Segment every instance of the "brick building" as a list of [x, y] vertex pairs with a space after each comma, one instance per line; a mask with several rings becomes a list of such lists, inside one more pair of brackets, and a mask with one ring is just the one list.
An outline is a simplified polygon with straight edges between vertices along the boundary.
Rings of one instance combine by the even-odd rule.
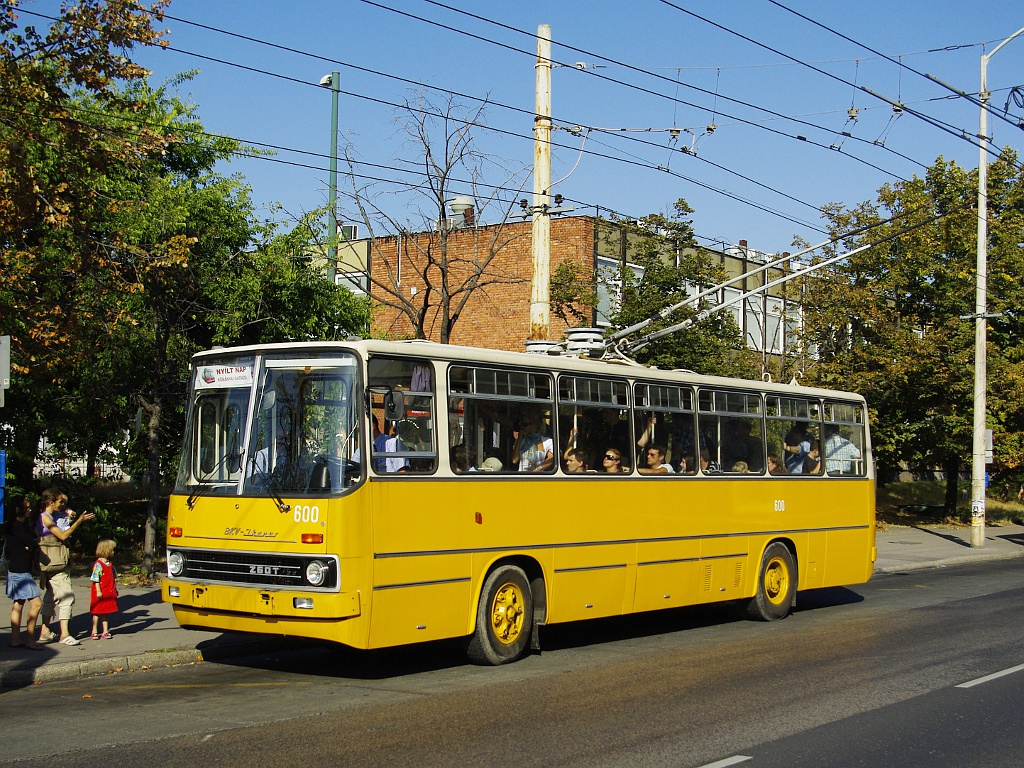
[[[443, 313], [439, 291], [428, 288], [422, 272], [427, 269], [434, 287], [441, 282], [440, 265], [445, 263], [454, 312], [464, 293], [461, 289], [475, 277], [481, 282], [461, 309], [447, 341], [452, 343], [522, 352], [530, 331], [530, 300], [532, 284], [531, 221], [493, 225], [466, 226], [445, 232], [422, 232], [343, 242], [338, 248], [338, 281], [359, 292], [369, 293], [374, 305], [371, 335], [399, 339], [418, 337], [416, 329], [400, 305], [422, 316], [423, 337], [442, 341]], [[631, 235], [614, 222], [589, 216], [552, 217], [550, 256], [552, 273], [562, 262], [575, 261], [586, 273], [607, 275], [598, 287], [598, 300], [585, 324], [604, 327], [614, 304], [615, 276], [620, 265], [630, 266]], [[743, 331], [748, 347], [771, 355], [784, 353], [802, 319], [799, 304], [786, 297], [781, 286], [747, 298], [729, 308]], [[738, 244], [704, 249], [732, 278], [753, 271], [754, 275], [721, 290], [720, 300], [729, 300], [781, 276], [784, 270], [768, 254], [750, 249], [742, 239]], [[550, 340], [561, 341], [568, 325], [552, 315]]]
[[[447, 264], [447, 280], [453, 303], [452, 314], [465, 294], [464, 288], [475, 280], [479, 282], [452, 326], [449, 343], [522, 352], [530, 331], [530, 299], [532, 287], [532, 223], [526, 221], [450, 230], [442, 240], [438, 232], [410, 233], [376, 239], [369, 247], [370, 294], [374, 304], [372, 335], [394, 338], [415, 338], [417, 332], [408, 315], [395, 305], [401, 303], [423, 314], [424, 335], [434, 341], [441, 341], [444, 314], [438, 290], [428, 291], [422, 272], [428, 268], [431, 284], [440, 284], [440, 264]], [[550, 255], [552, 271], [563, 261], [574, 261], [592, 271], [595, 263], [595, 219], [588, 217], [552, 218]], [[560, 340], [567, 325], [553, 316], [551, 323], [551, 339]]]

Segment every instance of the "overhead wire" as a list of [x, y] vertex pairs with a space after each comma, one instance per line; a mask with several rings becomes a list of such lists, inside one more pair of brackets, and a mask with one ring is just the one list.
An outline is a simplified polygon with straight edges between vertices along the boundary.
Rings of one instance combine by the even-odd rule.
[[[330, 159], [326, 154], [276, 145], [264, 142], [203, 131], [193, 131], [212, 139], [225, 139], [253, 147], [260, 147], [270, 150], [287, 152], [325, 159]], [[298, 168], [324, 172], [328, 170], [324, 166], [250, 153], [243, 150], [231, 152], [236, 155]], [[67, 110], [116, 119], [134, 126], [146, 125], [153, 127], [163, 127], [163, 123], [150, 122], [136, 118], [104, 112], [77, 105], [69, 105]], [[424, 171], [363, 161], [353, 160], [353, 165], [427, 178], [428, 174]], [[353, 171], [351, 176], [362, 181], [401, 185], [406, 185], [414, 183], [407, 180], [372, 175]], [[510, 192], [518, 194], [521, 189], [500, 185], [494, 185], [476, 180], [451, 178], [450, 181], [489, 189], [495, 192]], [[789, 217], [784, 214], [730, 194], [734, 199], [799, 224], [821, 231], [820, 227]], [[597, 209], [612, 210], [608, 206], [566, 196], [568, 201]], [[48, 119], [60, 122], [65, 118], [48, 115]], [[712, 240], [726, 242], [721, 238], [706, 238]], [[194, 130], [185, 124], [182, 129]], [[624, 218], [637, 218], [629, 215]]]
[[[490, 104], [529, 116], [532, 120], [534, 113], [517, 107], [436, 86], [427, 86], [414, 80], [349, 63], [194, 21], [164, 13], [164, 18], [284, 51], [347, 67], [364, 73], [396, 80], [405, 84], [428, 88], [463, 98]], [[780, 215], [794, 223], [817, 229], [815, 225], [789, 217], [775, 210], [673, 171], [662, 165], [634, 160], [633, 163], [649, 169], [667, 173], [711, 191], [751, 205], [773, 215]], [[310, 82], [262, 69], [191, 51], [169, 44], [165, 49], [224, 65], [312, 87]], [[772, 193], [798, 203], [813, 210], [819, 210], [818, 206], [790, 195], [774, 187], [692, 153], [687, 153], [699, 160]], [[394, 108], [401, 108], [405, 106], [367, 95], [341, 89], [339, 93]], [[533, 137], [480, 124], [481, 129], [533, 141]], [[843, 153], [855, 160], [866, 164], [876, 170], [901, 180], [906, 180], [900, 176], [847, 153]], [[595, 156], [614, 161], [624, 161], [616, 156], [585, 151]], [[663, 145], [658, 145], [632, 137], [625, 138], [661, 149]], [[572, 146], [551, 142], [551, 146], [577, 151]], [[804, 137], [793, 137], [782, 132], [766, 129], [782, 135], [807, 141]], [[559, 122], [574, 126], [576, 124], [559, 117]], [[48, 18], [53, 18], [37, 12], [28, 12]], [[510, 48], [518, 53], [528, 53], [520, 49]], [[788, 119], [783, 115], [778, 115], [782, 119]], [[824, 147], [816, 142], [809, 142]]]
[[777, 0], [767, 0], [772, 4], [818, 27], [874, 54], [898, 66], [901, 71], [905, 69], [918, 76], [943, 86], [962, 98], [968, 98], [973, 104], [984, 108], [991, 114], [1015, 127], [1024, 129], [1024, 124], [1020, 121], [1014, 122], [990, 106], [954, 88], [943, 83], [932, 76], [922, 72], [902, 62], [902, 55], [898, 61], [885, 54], [830, 27], [785, 5]]
[[[796, 58], [779, 50], [682, 7], [669, 0], [658, 0], [666, 5], [759, 47], [785, 58], [829, 78], [848, 86], [859, 87], [839, 76]], [[997, 158], [1001, 155], [999, 151], [983, 144], [967, 130], [942, 121], [915, 110], [903, 107], [905, 111], [930, 125], [967, 142], [978, 148], [984, 148], [991, 155]], [[874, 97], [887, 102], [893, 106], [904, 106], [864, 86], [859, 86], [860, 90]]]
[[[713, 192], [792, 222], [820, 231], [820, 227], [728, 191], [662, 166], [634, 159], [630, 160], [591, 150], [579, 149], [579, 151], [595, 157], [626, 163], [650, 170], [659, 171]], [[172, 46], [167, 49], [201, 59], [252, 72], [270, 76], [310, 87], [319, 87], [306, 81], [285, 75]], [[699, 156], [695, 156], [699, 160], [773, 193], [791, 200], [817, 211], [819, 207], [794, 197], [775, 188]], [[339, 88], [339, 93], [392, 108], [417, 110], [409, 105], [394, 102]], [[488, 125], [478, 124], [479, 129], [533, 142], [533, 137]], [[549, 140], [549, 146], [576, 151], [576, 147]], [[473, 98], [464, 94], [438, 89], [454, 95]], [[890, 176], [884, 169], [871, 166]], [[659, 147], [648, 142], [641, 142]]]
[[[871, 230], [877, 227], [892, 223], [901, 218], [911, 215], [928, 206], [927, 202], [897, 214], [873, 224], [862, 226], [851, 232], [847, 232], [834, 236], [833, 240], [848, 238], [853, 234]], [[109, 118], [113, 117], [136, 126], [141, 124], [159, 127], [166, 127], [165, 123], [151, 123], [137, 119], [76, 105], [69, 107], [69, 111], [79, 111]], [[579, 199], [565, 197], [566, 201], [601, 210], [602, 208], [615, 216], [620, 220], [634, 220], [635, 216], [624, 214], [608, 207]], [[259, 155], [250, 155], [255, 159], [260, 159], [320, 171], [326, 170], [322, 166], [318, 166]], [[418, 176], [427, 174], [405, 168], [355, 161], [354, 165], [363, 165]], [[224, 139], [232, 141], [246, 141], [235, 137], [211, 133], [204, 130], [195, 130], [195, 126], [188, 124], [177, 126], [186, 129], [191, 133], [195, 133], [212, 138]], [[384, 177], [353, 173], [353, 177], [368, 181], [376, 181], [397, 184], [405, 184], [409, 182]], [[463, 181], [463, 183], [472, 183], [497, 191], [512, 191], [511, 188], [477, 182]], [[696, 238], [711, 242], [725, 244], [728, 240], [721, 238], [714, 238], [694, 232]], [[326, 158], [323, 154], [281, 147], [282, 150]], [[257, 145], [273, 148], [274, 145], [252, 142]], [[52, 120], [63, 121], [67, 118], [51, 116]], [[828, 229], [815, 228], [828, 234]]]
[[[383, 5], [372, 0], [359, 0], [365, 4], [444, 29], [448, 31], [526, 55], [534, 55], [531, 51], [527, 51], [419, 16]], [[720, 94], [683, 82], [682, 86], [713, 97], [719, 97], [730, 102], [834, 135], [835, 130], [797, 119], [764, 107]], [[702, 111], [710, 111], [706, 106], [683, 100], [676, 99], [663, 93], [584, 69], [585, 74], [631, 89], [666, 100], [675, 101]], [[560, 47], [610, 62], [616, 65], [670, 83], [676, 83], [671, 78], [558, 41]], [[754, 121], [723, 112], [723, 115], [738, 122], [762, 129], [783, 137], [804, 142], [825, 149], [834, 151], [832, 147], [804, 136], [792, 134], [770, 128]], [[523, 35], [534, 37], [531, 33], [434, 0], [420, 0], [426, 3]], [[900, 180], [907, 180], [893, 172], [879, 167], [849, 152], [838, 152], [846, 157]], [[925, 169], [927, 165], [886, 147], [881, 148]], [[569, 63], [552, 60], [554, 65], [572, 67]], [[854, 137], [859, 141], [876, 146], [872, 142]]]
[[[619, 162], [630, 162], [641, 167], [662, 171], [674, 176], [712, 191], [726, 196], [743, 203], [750, 205], [773, 215], [779, 215], [786, 219], [804, 226], [810, 226], [816, 229], [820, 228], [803, 221], [791, 217], [768, 207], [705, 183], [670, 170], [660, 166], [638, 161], [629, 161], [609, 155], [601, 153], [587, 152], [594, 155]], [[274, 47], [327, 61], [335, 61], [331, 59], [295, 49], [243, 35], [242, 35], [206, 25], [175, 17], [168, 17], [173, 20], [193, 25], [213, 31], [222, 33], [246, 39], [257, 43]], [[179, 48], [178, 51], [182, 53], [229, 66], [239, 67], [246, 70], [287, 80], [309, 86], [311, 84], [307, 82], [254, 67], [250, 67], [215, 57], [208, 56], [189, 51], [185, 51]], [[779, 194], [788, 199], [818, 211], [818, 207], [794, 197], [785, 194], [774, 188], [757, 181], [749, 177], [739, 173], [701, 157], [698, 157], [701, 161], [710, 163], [713, 167], [736, 176], [748, 182], [761, 187], [775, 194]], [[343, 62], [337, 62], [346, 66], [350, 66], [357, 70], [359, 70], [376, 75], [393, 78], [408, 83], [418, 85], [423, 85], [411, 80], [365, 68]], [[362, 94], [346, 91], [342, 92], [355, 98], [365, 99], [376, 103], [393, 107], [408, 106], [406, 105], [398, 105], [393, 102], [368, 96]], [[509, 131], [505, 131], [488, 126], [480, 126], [483, 128], [505, 134], [515, 136], [518, 138], [529, 138]], [[485, 103], [490, 103], [510, 109], [532, 115], [532, 112], [529, 112], [488, 100], [479, 100]], [[462, 94], [444, 89], [436, 89], [467, 98], [477, 99], [477, 97], [470, 96], [466, 94]], [[879, 171], [888, 175], [896, 175], [891, 172], [868, 163], [872, 167]], [[257, 145], [261, 145], [261, 142], [247, 141], [246, 143]], [[756, 125], [740, 118], [735, 118], [741, 122]], [[847, 153], [842, 153], [856, 160], [861, 160]], [[791, 119], [787, 116], [779, 115], [780, 119]], [[513, 50], [523, 53], [528, 53], [519, 49], [511, 48]], [[576, 49], [588, 55], [594, 55], [580, 49]], [[288, 148], [280, 148], [284, 151], [295, 151]], [[804, 137], [795, 137], [805, 141], [809, 141]], [[554, 146], [559, 146], [564, 147], [565, 145], [553, 143]], [[621, 84], [631, 87], [636, 87], [626, 83]], [[656, 146], [662, 145], [655, 145], [649, 142], [642, 142]], [[787, 136], [789, 135], [781, 132], [776, 132]], [[431, 23], [437, 23], [429, 20], [425, 20]], [[567, 148], [575, 150], [572, 146]], [[433, 3], [436, 5], [442, 5], [444, 4]], [[650, 93], [647, 89], [640, 89], [646, 91]], [[657, 94], [656, 95], [663, 96], [663, 94]], [[369, 4], [376, 5], [374, 2]], [[612, 82], [618, 82], [613, 79]], [[808, 143], [817, 143], [812, 141]]]
[[[351, 64], [286, 46], [283, 46], [246, 35], [225, 30], [208, 25], [165, 14], [165, 17], [175, 21], [192, 25], [215, 32], [221, 33], [249, 41], [314, 58], [327, 62], [339, 64], [343, 66], [350, 67], [356, 70], [375, 75], [380, 76], [423, 87], [423, 84], [408, 79], [382, 72]], [[725, 115], [739, 122], [761, 128], [781, 135], [810, 143], [820, 147], [836, 151], [868, 166], [886, 175], [891, 176], [898, 180], [907, 181], [904, 177], [889, 170], [880, 167], [848, 153], [842, 151], [841, 147], [833, 145], [828, 146], [814, 141], [802, 136], [795, 136], [769, 128], [742, 118], [738, 118], [730, 115]], [[815, 210], [819, 209], [817, 206], [780, 191], [774, 186], [760, 182], [748, 176], [711, 161], [704, 157], [688, 151], [691, 156], [696, 157], [699, 161], [708, 163], [714, 167], [722, 171], [775, 194]], [[362, 0], [370, 5], [407, 16], [415, 20], [443, 27], [448, 30], [468, 35], [470, 37], [503, 47], [518, 53], [526, 55], [533, 55], [529, 52], [491, 40], [474, 35], [463, 30], [454, 29], [446, 26], [435, 21], [404, 12], [382, 6], [369, 0]], [[436, 87], [437, 86], [426, 86], [428, 87], [464, 98], [487, 102], [503, 108], [522, 113], [529, 114], [533, 118], [533, 113], [519, 108], [493, 101], [487, 100], [483, 100], [478, 97], [467, 94]], [[529, 33], [489, 20], [474, 15], [431, 0], [424, 0], [433, 5], [460, 12], [475, 18], [480, 18], [498, 26], [512, 30], [522, 34], [528, 35]], [[723, 98], [735, 102], [776, 115], [779, 119], [792, 120], [793, 118], [752, 105], [723, 96]], [[891, 152], [923, 168], [927, 166], [903, 154], [887, 148]], [[597, 55], [588, 51], [559, 43], [562, 47], [566, 47], [589, 56]], [[698, 182], [687, 177], [682, 177], [683, 179], [697, 183], [710, 191], [717, 191], [718, 188]], [[651, 165], [655, 170], [660, 170], [675, 175], [667, 166]], [[618, 84], [633, 88], [639, 88], [632, 84], [626, 83], [610, 78], [604, 78]], [[204, 57], [224, 64], [235, 66], [234, 62], [229, 62], [211, 57]], [[825, 131], [830, 130], [804, 121], [798, 121], [819, 129]], [[650, 142], [645, 142], [634, 137], [625, 137], [628, 139], [657, 146]], [[177, 50], [194, 56], [203, 57], [203, 55], [185, 51], [179, 48]], [[703, 108], [688, 102], [681, 102], [687, 105], [702, 109]], [[631, 67], [646, 74], [653, 74], [639, 68]], [[562, 118], [559, 118], [559, 122], [566, 122], [566, 124], [575, 124], [570, 121], [566, 121]], [[343, 91], [347, 95], [351, 95], [357, 97], [361, 95]], [[654, 93], [663, 98], [671, 98], [661, 94]], [[717, 99], [718, 95], [717, 91], [711, 94]], [[609, 61], [615, 61], [601, 56], [598, 57]], [[484, 127], [489, 130], [500, 130], [489, 127]], [[639, 89], [649, 93], [653, 93], [646, 89]], [[604, 155], [608, 159], [615, 159], [615, 158]], [[808, 222], [796, 222], [806, 225]], [[553, 144], [553, 146], [565, 146], [563, 145]], [[732, 196], [731, 193], [726, 193], [727, 196]], [[304, 81], [297, 81], [307, 85]], [[259, 71], [256, 67], [247, 69], [255, 69]], [[576, 150], [570, 146], [569, 149]]]
[[[483, 101], [480, 97], [436, 86], [427, 86], [417, 81], [271, 42], [164, 13], [164, 18], [291, 53], [338, 65], [368, 74], [394, 80], [418, 87], [426, 87], [464, 98]], [[532, 52], [511, 46], [413, 14], [384, 6], [370, 0], [360, 0], [366, 4], [425, 23], [524, 55], [533, 56]], [[769, 114], [779, 119], [791, 121], [829, 133], [836, 133], [827, 128], [723, 95], [723, 99]], [[763, 129], [784, 137], [801, 141], [826, 149], [833, 147], [801, 136], [775, 130], [744, 118], [723, 113], [723, 115], [740, 123]], [[616, 84], [701, 110], [706, 110], [703, 106], [671, 97], [616, 79], [598, 75], [598, 77]], [[659, 75], [559, 42], [559, 46], [615, 63], [620, 66], [670, 82], [675, 82]], [[430, 0], [423, 1], [470, 16], [518, 33], [533, 37], [530, 33]], [[907, 179], [892, 171], [885, 169], [845, 152], [840, 153], [873, 169], [902, 181]], [[488, 102], [509, 110], [527, 115], [532, 119], [535, 115], [531, 111], [487, 99]], [[888, 148], [889, 152], [924, 169], [928, 165]], [[719, 94], [682, 82], [685, 87], [711, 95], [717, 100]], [[561, 117], [557, 121], [570, 125], [578, 124]], [[569, 67], [567, 63], [552, 60], [555, 65]]]

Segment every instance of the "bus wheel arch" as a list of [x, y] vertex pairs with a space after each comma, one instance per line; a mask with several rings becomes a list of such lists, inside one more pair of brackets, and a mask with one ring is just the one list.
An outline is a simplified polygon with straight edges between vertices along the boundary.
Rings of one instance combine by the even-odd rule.
[[543, 577], [539, 564], [527, 558], [507, 558], [493, 563], [482, 583], [476, 607], [474, 629], [468, 640], [466, 650], [471, 662], [484, 665], [500, 665], [518, 660], [529, 650], [535, 631], [535, 623], [544, 619], [546, 602]]
[[744, 613], [747, 617], [754, 620], [769, 621], [780, 619], [788, 615], [795, 604], [798, 580], [797, 557], [792, 543], [785, 540], [776, 540], [769, 543], [762, 554], [758, 569], [754, 596], [743, 602]]

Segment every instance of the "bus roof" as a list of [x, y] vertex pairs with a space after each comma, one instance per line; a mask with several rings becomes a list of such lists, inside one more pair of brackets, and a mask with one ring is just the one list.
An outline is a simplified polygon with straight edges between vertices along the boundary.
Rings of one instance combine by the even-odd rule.
[[315, 351], [356, 351], [365, 356], [375, 354], [420, 356], [446, 362], [478, 363], [518, 367], [536, 367], [544, 370], [605, 376], [621, 376], [679, 383], [681, 377], [688, 383], [719, 388], [754, 387], [761, 391], [793, 396], [798, 394], [828, 398], [855, 399], [864, 402], [864, 398], [858, 393], [786, 383], [703, 375], [684, 369], [661, 369], [627, 361], [601, 360], [565, 354], [544, 354], [507, 351], [415, 340], [388, 341], [384, 340], [359, 339], [342, 341], [291, 342], [216, 348], [196, 353], [193, 357], [193, 364], [201, 364], [209, 358], [253, 354], [282, 354], [293, 353], [300, 356]]

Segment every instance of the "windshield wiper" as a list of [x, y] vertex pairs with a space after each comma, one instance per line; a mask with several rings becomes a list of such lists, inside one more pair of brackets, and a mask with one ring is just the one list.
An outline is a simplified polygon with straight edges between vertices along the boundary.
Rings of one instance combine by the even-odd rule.
[[254, 452], [246, 462], [247, 468], [251, 468], [252, 471], [247, 473], [250, 477], [254, 474], [259, 478], [263, 485], [266, 492], [275, 503], [281, 513], [287, 513], [292, 507], [285, 503], [278, 493], [273, 489], [273, 478], [260, 466], [257, 460], [257, 456]]
[[227, 463], [236, 459], [239, 464], [238, 469], [241, 469], [241, 453], [235, 454], [227, 454], [208, 472], [203, 476], [197, 478], [196, 486], [185, 502], [190, 510], [194, 508], [196, 502], [204, 493], [206, 489], [213, 485], [209, 482], [211, 477]]

